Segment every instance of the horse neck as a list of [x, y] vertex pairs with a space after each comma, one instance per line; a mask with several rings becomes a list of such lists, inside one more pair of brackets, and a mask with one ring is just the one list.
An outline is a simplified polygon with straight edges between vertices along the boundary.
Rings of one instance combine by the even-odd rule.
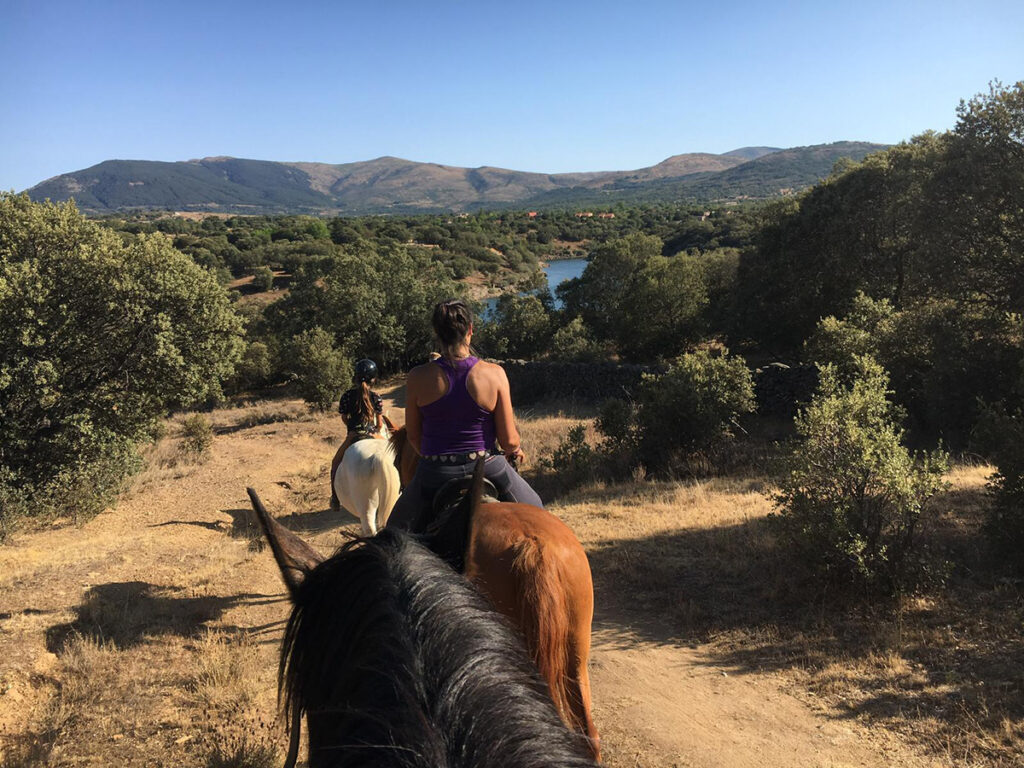
[[372, 765], [407, 768], [505, 768], [594, 765], [580, 740], [565, 730], [517, 636], [490, 608], [482, 596], [426, 549], [399, 532], [387, 529], [358, 546], [350, 545], [311, 574], [302, 587], [286, 631], [283, 659], [288, 704], [307, 710], [310, 726], [310, 765]]

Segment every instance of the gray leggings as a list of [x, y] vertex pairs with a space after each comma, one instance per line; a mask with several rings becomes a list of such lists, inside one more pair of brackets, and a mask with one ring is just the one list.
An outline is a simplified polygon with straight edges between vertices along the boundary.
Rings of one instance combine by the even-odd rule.
[[[431, 522], [433, 497], [448, 480], [472, 476], [476, 461], [458, 465], [453, 465], [421, 460], [418, 465], [414, 478], [401, 494], [388, 520], [387, 526], [417, 532], [422, 531]], [[485, 477], [497, 487], [500, 501], [519, 502], [544, 507], [540, 497], [518, 473], [513, 469], [504, 456], [496, 455], [488, 458], [485, 463]]]

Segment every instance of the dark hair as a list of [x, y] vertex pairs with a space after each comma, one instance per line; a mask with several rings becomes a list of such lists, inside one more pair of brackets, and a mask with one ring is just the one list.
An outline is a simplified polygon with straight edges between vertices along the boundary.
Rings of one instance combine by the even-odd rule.
[[432, 319], [433, 328], [443, 348], [450, 348], [460, 343], [469, 331], [473, 324], [473, 316], [472, 312], [463, 300], [453, 298], [438, 303], [434, 309]]

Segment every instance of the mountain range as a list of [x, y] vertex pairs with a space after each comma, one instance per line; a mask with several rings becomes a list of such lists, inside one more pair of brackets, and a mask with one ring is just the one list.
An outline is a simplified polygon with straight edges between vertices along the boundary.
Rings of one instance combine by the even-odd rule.
[[692, 153], [673, 156], [655, 165], [635, 170], [545, 174], [490, 167], [467, 168], [411, 161], [387, 156], [367, 161], [342, 164], [269, 161], [221, 157], [175, 162], [135, 160], [109, 160], [91, 167], [52, 178], [26, 190], [31, 199], [62, 201], [73, 197], [81, 210], [99, 214], [134, 209], [252, 213], [309, 213], [346, 214], [440, 212], [509, 207], [527, 208], [635, 202], [702, 201], [772, 197], [803, 189], [828, 175], [839, 158], [859, 159], [886, 146], [863, 142], [839, 142], [798, 148], [748, 147], [721, 154]]

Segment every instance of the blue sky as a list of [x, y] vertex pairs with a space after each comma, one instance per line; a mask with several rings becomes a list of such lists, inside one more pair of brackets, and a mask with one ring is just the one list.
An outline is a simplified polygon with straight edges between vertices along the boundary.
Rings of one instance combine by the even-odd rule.
[[0, 0], [0, 189], [21, 190], [52, 176], [115, 158], [180, 160], [213, 155], [342, 163], [388, 155], [460, 166], [492, 165], [530, 171], [556, 172], [639, 168], [681, 152], [723, 152], [749, 144], [788, 147], [846, 139], [894, 143], [927, 129], [943, 130], [953, 126], [957, 102], [985, 89], [992, 78], [1008, 83], [1024, 79], [1024, 2], [747, 2], [388, 2], [123, 2], [43, 0]]

